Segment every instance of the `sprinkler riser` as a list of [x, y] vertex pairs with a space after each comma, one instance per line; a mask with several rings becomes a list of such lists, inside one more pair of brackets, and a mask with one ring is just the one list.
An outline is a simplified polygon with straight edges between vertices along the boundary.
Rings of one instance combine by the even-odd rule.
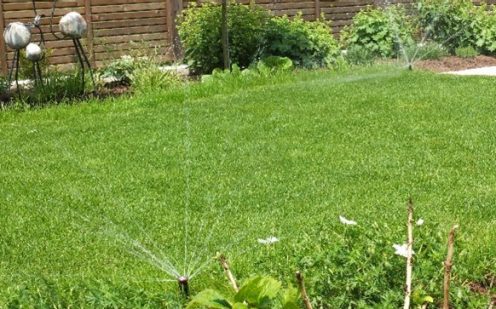
[[188, 277], [182, 276], [177, 279], [178, 281], [179, 288], [181, 292], [185, 297], [185, 298], [189, 298], [190, 295], [189, 290], [189, 281]]

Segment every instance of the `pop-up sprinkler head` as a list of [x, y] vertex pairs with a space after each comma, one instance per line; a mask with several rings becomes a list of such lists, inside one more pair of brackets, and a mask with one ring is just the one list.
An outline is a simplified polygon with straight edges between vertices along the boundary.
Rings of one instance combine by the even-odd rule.
[[188, 277], [184, 276], [181, 276], [177, 278], [180, 290], [186, 298], [189, 298], [189, 281]]

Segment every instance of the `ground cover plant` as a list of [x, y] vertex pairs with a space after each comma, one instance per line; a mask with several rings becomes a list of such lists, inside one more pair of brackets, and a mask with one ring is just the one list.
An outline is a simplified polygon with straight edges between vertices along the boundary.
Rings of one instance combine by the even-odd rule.
[[[405, 242], [405, 202], [411, 195], [415, 200], [417, 216], [426, 222], [417, 228], [414, 287], [418, 299], [429, 295], [439, 305], [446, 234], [453, 222], [461, 225], [457, 243], [452, 294], [453, 305], [458, 308], [478, 308], [489, 303], [488, 296], [470, 292], [471, 285], [488, 288], [494, 277], [496, 246], [494, 195], [495, 175], [493, 103], [496, 92], [493, 79], [441, 76], [386, 67], [372, 67], [340, 72], [329, 71], [262, 74], [218, 74], [203, 82], [128, 97], [27, 111], [11, 108], [0, 113], [0, 138], [2, 142], [0, 168], [0, 305], [9, 306], [171, 307], [175, 308], [185, 303], [178, 291], [174, 273], [189, 275], [192, 296], [207, 288], [230, 295], [221, 270], [212, 259], [218, 251], [229, 256], [234, 274], [242, 284], [257, 275], [270, 276], [290, 287], [295, 269], [305, 272], [309, 294], [315, 306], [324, 308], [371, 307], [398, 307], [402, 304], [404, 259], [395, 254], [392, 245]], [[339, 221], [340, 214], [358, 223], [351, 226]]]

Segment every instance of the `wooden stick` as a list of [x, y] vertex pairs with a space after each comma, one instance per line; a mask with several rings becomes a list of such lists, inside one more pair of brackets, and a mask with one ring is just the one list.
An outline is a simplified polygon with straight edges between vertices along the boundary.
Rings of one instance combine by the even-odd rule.
[[413, 202], [411, 198], [410, 198], [407, 205], [408, 216], [407, 227], [408, 240], [407, 247], [407, 252], [406, 275], [405, 296], [404, 305], [404, 309], [410, 309], [410, 302], [412, 290], [412, 281], [413, 265], [412, 261], [413, 255], [413, 228], [414, 224], [413, 213]]
[[445, 268], [444, 273], [444, 294], [443, 309], [449, 309], [449, 292], [451, 276], [451, 272], [453, 264], [454, 246], [455, 236], [455, 232], [459, 225], [454, 225], [451, 229], [449, 234], [448, 241], [448, 251], [446, 260], [444, 263]]
[[231, 285], [236, 292], [240, 291], [239, 290], [239, 288], [235, 279], [231, 271], [226, 257], [222, 254], [219, 257], [219, 261]]
[[223, 57], [224, 69], [230, 69], [229, 43], [228, 18], [228, 1], [226, 0], [222, 0], [222, 14], [221, 25], [222, 41]]
[[304, 280], [302, 273], [299, 271], [297, 271], [296, 274], [296, 279], [298, 284], [302, 299], [303, 299], [304, 305], [306, 309], [312, 309], [312, 306], [305, 287]]

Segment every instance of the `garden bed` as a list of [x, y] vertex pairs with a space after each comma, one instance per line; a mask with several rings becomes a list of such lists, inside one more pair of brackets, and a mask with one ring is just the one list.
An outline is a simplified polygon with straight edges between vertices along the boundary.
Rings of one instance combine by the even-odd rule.
[[481, 55], [471, 58], [463, 58], [454, 56], [444, 57], [438, 60], [424, 60], [420, 61], [415, 64], [415, 68], [425, 70], [436, 72], [444, 72], [457, 71], [469, 69], [485, 67], [490, 66], [496, 66], [496, 58], [488, 56]]

